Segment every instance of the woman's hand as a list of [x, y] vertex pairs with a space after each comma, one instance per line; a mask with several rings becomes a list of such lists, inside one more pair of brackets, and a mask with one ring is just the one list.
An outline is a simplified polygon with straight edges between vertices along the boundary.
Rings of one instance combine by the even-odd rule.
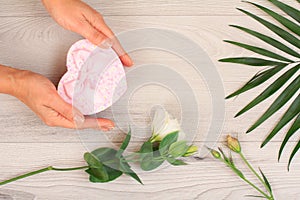
[[101, 129], [107, 131], [114, 127], [114, 123], [107, 119], [100, 119], [86, 118], [75, 108], [71, 105], [65, 102], [58, 94], [55, 87], [52, 82], [45, 77], [39, 74], [34, 73], [29, 71], [23, 71], [17, 70], [12, 77], [13, 88], [14, 88], [11, 94], [16, 97], [24, 103], [44, 121], [47, 125], [51, 126], [55, 126], [67, 128], [76, 128], [81, 129], [88, 128]]
[[112, 31], [106, 24], [101, 14], [83, 2], [79, 0], [42, 0], [46, 8], [54, 20], [63, 27], [68, 30], [70, 30], [79, 34], [86, 38], [94, 44], [104, 48], [108, 48], [112, 46], [119, 56], [122, 62], [126, 66], [132, 66], [133, 64], [131, 59], [121, 46], [119, 42]]

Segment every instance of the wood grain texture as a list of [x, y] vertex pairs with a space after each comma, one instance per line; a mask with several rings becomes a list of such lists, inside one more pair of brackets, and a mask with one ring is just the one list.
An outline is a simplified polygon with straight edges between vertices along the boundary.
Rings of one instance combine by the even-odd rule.
[[[251, 8], [249, 4], [241, 2], [240, 0], [222, 1], [214, 2], [216, 1], [196, 0], [189, 0], [185, 1], [175, 0], [170, 1], [160, 0], [146, 1], [148, 0], [140, 0], [136, 1], [130, 0], [124, 0], [120, 1], [116, 0], [109, 1], [101, 0], [97, 1], [89, 0], [84, 0], [90, 5], [105, 16], [117, 15], [118, 16], [127, 16], [131, 15], [138, 16], [210, 16], [241, 15], [241, 13], [235, 10], [236, 7]], [[0, 16], [48, 16], [40, 0], [16, 0], [8, 2], [4, 0], [1, 0]], [[285, 0], [284, 2], [299, 9], [299, 4], [294, 0]], [[255, 2], [265, 5], [271, 8], [276, 7], [264, 0], [256, 0]]]
[[[247, 26], [259, 31], [268, 30], [235, 10], [235, 6], [252, 10], [265, 18], [270, 18], [249, 5], [238, 0], [227, 1], [205, 0], [172, 1], [154, 0], [95, 1], [87, 0], [89, 4], [104, 15], [107, 22], [117, 35], [136, 29], [156, 28], [176, 31], [198, 44], [207, 54], [215, 65], [223, 82], [226, 95], [238, 88], [257, 72], [258, 68], [219, 63], [217, 60], [224, 57], [254, 55], [249, 52], [224, 43], [222, 39], [231, 39], [268, 48], [276, 52], [276, 50], [235, 29], [228, 27], [228, 24], [237, 24]], [[248, 199], [244, 195], [256, 193], [232, 174], [230, 170], [208, 156], [202, 162], [191, 158], [187, 167], [168, 167], [149, 173], [140, 172], [145, 185], [141, 186], [125, 176], [112, 183], [104, 184], [92, 184], [87, 181], [88, 176], [83, 172], [73, 172], [63, 173], [50, 172], [5, 186], [0, 188], [0, 199], [9, 197], [1, 194], [9, 193], [20, 194], [12, 190], [28, 192], [43, 200], [104, 199], [226, 199]], [[82, 156], [85, 151], [101, 146], [119, 146], [125, 135], [117, 128], [108, 134], [93, 130], [77, 131], [47, 127], [27, 108], [15, 98], [5, 95], [0, 95], [0, 162], [1, 180], [18, 174], [49, 165], [64, 167], [84, 164]], [[81, 37], [58, 26], [48, 15], [39, 0], [18, 0], [8, 1], [0, 0], [0, 46], [1, 50], [0, 63], [22, 69], [30, 70], [43, 74], [56, 84], [65, 71], [65, 59], [69, 47]], [[258, 147], [284, 111], [282, 110], [251, 134], [243, 134], [246, 130], [276, 97], [276, 95], [236, 120], [232, 116], [264, 88], [264, 85], [255, 91], [251, 91], [233, 100], [226, 101], [225, 119], [217, 119], [224, 124], [217, 145], [220, 146], [226, 134], [231, 133], [240, 138], [246, 155], [255, 167], [261, 166], [271, 182], [277, 199], [288, 199], [295, 200], [300, 198], [299, 188], [300, 184], [300, 161], [297, 155], [290, 172], [286, 171], [287, 157], [300, 137], [293, 137], [284, 152], [284, 156], [280, 163], [277, 162], [277, 151], [284, 136], [283, 131], [262, 150]], [[178, 73], [190, 86], [196, 97], [201, 116], [198, 128], [193, 141], [202, 148], [207, 139], [207, 132], [211, 123], [212, 111], [213, 107], [210, 94], [205, 78], [197, 73], [190, 64], [169, 52], [147, 48], [129, 52], [135, 62], [135, 67], [150, 63], [167, 65]], [[149, 113], [153, 105], [161, 104], [177, 118], [181, 117], [180, 103], [172, 91], [157, 85], [147, 85], [134, 92], [128, 103], [103, 112], [98, 116], [112, 118], [124, 115], [125, 111], [130, 113], [130, 119], [122, 118], [117, 124], [131, 123], [141, 127], [149, 125]], [[135, 151], [144, 140], [145, 135], [133, 132], [133, 142], [128, 148]], [[299, 4], [294, 0], [285, 0], [294, 7], [300, 9]], [[274, 8], [270, 3], [264, 0], [257, 0], [256, 2]], [[133, 81], [140, 78], [132, 76]], [[244, 165], [237, 163], [244, 169]], [[130, 74], [130, 69], [125, 70]], [[248, 176], [250, 172], [244, 172]]]
[[[135, 17], [129, 16], [125, 17], [106, 17], [107, 22], [118, 35], [126, 31], [150, 27], [173, 30], [192, 40], [206, 52], [216, 67], [223, 81], [226, 95], [238, 88], [259, 70], [255, 67], [251, 67], [219, 63], [218, 59], [229, 56], [236, 56], [253, 55], [252, 53], [222, 42], [223, 39], [233, 39], [259, 45], [276, 51], [275, 49], [229, 27], [229, 23], [239, 24], [254, 27], [258, 30], [265, 31], [266, 29], [245, 17], [228, 16], [220, 17], [207, 16], [179, 17]], [[9, 18], [0, 18], [0, 36], [1, 40], [0, 47], [5, 50], [0, 56], [0, 60], [4, 64], [18, 68], [31, 70], [44, 75], [52, 80], [56, 85], [65, 71], [65, 60], [67, 52], [72, 43], [81, 38], [77, 35], [62, 29], [49, 18], [41, 17], [11, 17]], [[78, 139], [76, 134], [72, 131], [45, 127], [41, 121], [23, 105], [13, 98], [1, 94], [0, 98], [3, 106], [0, 107], [2, 119], [0, 125], [6, 127], [6, 134], [2, 137], [2, 141], [11, 142], [68, 142], [72, 142]], [[209, 91], [206, 85], [205, 78], [197, 73], [190, 64], [169, 52], [154, 49], [150, 50], [145, 48], [130, 53], [135, 62], [135, 67], [151, 63], [159, 63], [170, 67], [180, 74], [190, 85], [199, 102], [198, 108], [201, 112], [202, 117], [199, 122], [199, 140], [203, 140], [203, 133], [209, 129], [212, 106]], [[146, 126], [150, 119], [147, 115], [152, 105], [162, 103], [176, 114], [180, 111], [172, 109], [180, 106], [170, 91], [152, 87], [145, 87], [134, 94], [129, 107], [134, 123]], [[261, 112], [276, 96], [272, 98], [238, 119], [233, 119], [234, 114], [252, 98], [257, 95], [257, 91], [253, 90], [246, 95], [242, 95], [236, 100], [230, 100], [226, 102], [226, 116], [223, 132], [238, 132], [243, 133], [254, 121]], [[271, 119], [269, 124], [265, 124], [255, 132], [253, 137], [247, 137], [247, 140], [261, 141], [267, 135], [259, 133], [268, 133], [274, 124], [273, 120], [279, 118], [283, 111]], [[110, 109], [99, 116], [112, 118], [112, 114]], [[280, 141], [284, 136], [278, 136], [274, 139]], [[259, 87], [259, 92], [265, 87]], [[161, 98], [156, 98], [159, 92]], [[118, 130], [114, 133], [118, 136]], [[13, 120], [14, 124], [10, 125]], [[117, 136], [113, 137], [118, 140]], [[128, 119], [124, 119], [121, 123]]]
[[[35, 194], [38, 199], [97, 199], [101, 196], [101, 199], [140, 199], [144, 198], [153, 199], [226, 199], [246, 199], [245, 194], [257, 194], [239, 179], [233, 175], [231, 171], [221, 163], [208, 156], [201, 161], [190, 158], [187, 161], [190, 165], [179, 167], [174, 167], [166, 165], [157, 170], [147, 173], [137, 170], [145, 185], [140, 185], [127, 176], [123, 176], [114, 182], [103, 184], [93, 184], [87, 182], [88, 175], [84, 171], [62, 173], [58, 172], [49, 172], [7, 185], [1, 189], [20, 190]], [[34, 169], [51, 165], [59, 167], [79, 166], [84, 165], [82, 157], [85, 150], [80, 144], [61, 143], [19, 144], [0, 143], [0, 154], [2, 159], [1, 170], [1, 179], [6, 178]], [[242, 145], [245, 152], [245, 156], [250, 160], [254, 167], [261, 167], [270, 180], [277, 199], [282, 199], [287, 198], [292, 200], [296, 200], [300, 198], [300, 194], [298, 189], [300, 185], [299, 180], [299, 159], [295, 160], [295, 164], [292, 168], [290, 172], [287, 172], [285, 162], [277, 163], [276, 158], [270, 149], [259, 150], [257, 142], [244, 142]], [[256, 179], [246, 170], [244, 165], [238, 161], [237, 155], [233, 155], [239, 167], [251, 181], [258, 183]], [[272, 147], [278, 147], [279, 143], [272, 143]]]

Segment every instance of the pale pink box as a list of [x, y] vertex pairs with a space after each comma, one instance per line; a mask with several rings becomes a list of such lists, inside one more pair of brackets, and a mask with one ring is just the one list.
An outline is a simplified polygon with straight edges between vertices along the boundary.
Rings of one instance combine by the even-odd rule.
[[103, 49], [94, 45], [87, 40], [80, 40], [71, 47], [67, 55], [67, 71], [60, 81], [58, 87], [58, 93], [67, 103], [71, 104], [78, 109], [85, 115], [91, 115], [102, 111], [109, 107], [123, 95], [127, 88], [125, 73], [123, 66], [117, 54], [111, 48]]

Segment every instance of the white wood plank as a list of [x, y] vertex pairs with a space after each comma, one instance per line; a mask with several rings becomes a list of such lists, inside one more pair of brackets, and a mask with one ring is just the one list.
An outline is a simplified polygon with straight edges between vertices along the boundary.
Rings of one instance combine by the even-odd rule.
[[[117, 34], [127, 31], [149, 27], [173, 30], [188, 37], [204, 49], [218, 70], [223, 81], [226, 95], [236, 89], [256, 72], [257, 68], [220, 63], [216, 61], [222, 57], [250, 55], [252, 54], [222, 42], [223, 39], [232, 39], [258, 45], [260, 42], [238, 31], [228, 27], [228, 24], [238, 24], [253, 28], [259, 31], [267, 31], [262, 26], [237, 11], [234, 7], [242, 7], [266, 18], [271, 19], [254, 7], [238, 0], [230, 1], [199, 1], [194, 0], [182, 1], [147, 0], [97, 1], [86, 0], [90, 5], [104, 15], [107, 22]], [[30, 192], [38, 199], [53, 200], [62, 199], [66, 200], [81, 199], [199, 199], [247, 199], [244, 195], [257, 193], [233, 175], [227, 167], [208, 156], [200, 162], [192, 158], [187, 160], [189, 166], [177, 167], [168, 167], [149, 173], [139, 172], [145, 185], [141, 186], [125, 175], [113, 183], [103, 184], [92, 184], [88, 182], [88, 176], [83, 172], [75, 172], [61, 173], [51, 172], [10, 184], [0, 188], [0, 198], [12, 199], [7, 194], [21, 195], [22, 200], [31, 196], [18, 193], [13, 190]], [[89, 130], [79, 132], [65, 129], [46, 127], [34, 114], [15, 98], [0, 94], [0, 169], [1, 173], [0, 180], [41, 167], [52, 165], [59, 167], [67, 167], [84, 165], [82, 156], [85, 151], [101, 146], [119, 146], [124, 136], [118, 128], [106, 134]], [[0, 0], [1, 5], [0, 10], [0, 63], [40, 73], [50, 78], [56, 85], [65, 70], [65, 58], [70, 45], [81, 38], [76, 34], [63, 30], [50, 18], [39, 0], [16, 0], [8, 1]], [[221, 146], [226, 134], [231, 133], [240, 138], [246, 156], [253, 164], [255, 168], [261, 167], [271, 182], [276, 199], [300, 199], [299, 187], [300, 183], [300, 160], [297, 154], [290, 172], [286, 171], [288, 157], [299, 138], [294, 136], [286, 147], [281, 163], [277, 163], [277, 153], [284, 136], [283, 132], [276, 137], [263, 149], [258, 148], [262, 141], [278, 119], [283, 110], [254, 132], [247, 135], [243, 133], [271, 102], [267, 101], [238, 119], [232, 117], [240, 109], [264, 87], [259, 87], [257, 91], [252, 91], [234, 100], [226, 101], [226, 115], [222, 132], [217, 145]], [[193, 141], [201, 147], [206, 139], [205, 135], [211, 122], [212, 105], [204, 77], [199, 76], [188, 63], [167, 52], [145, 49], [130, 53], [137, 66], [150, 63], [164, 64], [171, 67], [187, 81], [199, 101], [198, 108], [202, 115], [197, 136]], [[149, 124], [148, 112], [153, 105], [162, 104], [180, 120], [180, 106], [176, 98], [171, 92], [156, 85], [141, 87], [129, 100], [130, 122], [142, 126]], [[135, 132], [128, 150], [137, 150], [143, 138]], [[255, 1], [282, 13], [269, 2], [262, 0]], [[300, 10], [299, 4], [294, 0], [283, 1]], [[110, 108], [100, 116], [113, 118]], [[120, 107], [113, 113], [119, 116], [124, 115], [124, 110]], [[127, 123], [129, 119], [123, 118], [118, 123]], [[237, 162], [244, 170], [245, 166]], [[254, 177], [250, 179], [257, 183]], [[245, 175], [250, 176], [248, 170]]]
[[[140, 0], [136, 1], [132, 0], [124, 0], [120, 1], [116, 0], [108, 1], [102, 0], [98, 1], [86, 0], [88, 4], [106, 16], [116, 15], [119, 16], [133, 16], [131, 15], [142, 16], [210, 16], [241, 15], [241, 13], [234, 9], [237, 7], [248, 8], [255, 10], [255, 8], [246, 3], [244, 3], [238, 0], [224, 1], [189, 0], [185, 1], [174, 0], [170, 1], [162, 0], [152, 0], [154, 1]], [[48, 15], [43, 6], [40, 0], [25, 0], [27, 1], [17, 0], [8, 1], [1, 0], [0, 16], [46, 16]], [[285, 0], [284, 2], [296, 8], [300, 9], [299, 3], [294, 0]], [[276, 10], [272, 4], [263, 0], [256, 0], [255, 2]]]
[[[14, 190], [25, 191], [36, 195], [37, 199], [45, 199], [49, 200], [60, 199], [96, 199], [100, 197], [104, 199], [139, 199], [143, 198], [154, 199], [232, 199], [248, 199], [243, 195], [256, 194], [251, 188], [242, 182], [239, 178], [235, 177], [231, 170], [209, 156], [201, 161], [190, 158], [187, 161], [190, 165], [179, 167], [167, 166], [155, 171], [146, 173], [141, 171], [138, 172], [145, 185], [140, 185], [128, 177], [124, 176], [117, 180], [111, 183], [101, 184], [93, 184], [88, 182], [88, 176], [84, 171], [63, 173], [57, 172], [49, 172], [13, 183], [1, 188]], [[81, 145], [68, 143], [62, 144], [53, 143], [27, 144], [21, 143], [15, 144], [1, 143], [0, 147], [1, 163], [1, 179], [8, 178], [18, 174], [50, 165], [58, 167], [67, 167], [84, 165], [82, 154], [86, 151]], [[260, 167], [262, 168], [272, 185], [276, 199], [281, 199], [286, 198], [295, 200], [300, 198], [299, 188], [300, 184], [299, 170], [300, 160], [297, 158], [293, 164], [290, 172], [286, 172], [286, 162], [277, 163], [277, 159], [273, 152], [279, 147], [279, 143], [274, 143], [266, 149], [258, 149], [258, 143], [252, 142], [244, 142], [242, 145], [245, 155], [255, 168]], [[245, 169], [245, 165], [238, 161], [236, 155], [234, 155], [237, 165], [251, 181], [258, 183], [256, 179]]]
[[[260, 45], [260, 41], [254, 41], [247, 35], [228, 27], [228, 23], [245, 24], [250, 27], [256, 27], [256, 23], [243, 17], [230, 17], [183, 17], [125, 17], [107, 17], [107, 21], [117, 34], [129, 30], [148, 27], [165, 28], [179, 32], [197, 43], [205, 50], [216, 66], [223, 80], [226, 94], [230, 93], [239, 87], [256, 72], [258, 68], [226, 64], [217, 62], [221, 57], [252, 55], [248, 52], [222, 42], [222, 39], [233, 39]], [[78, 40], [79, 36], [64, 30], [54, 23], [51, 19], [42, 17], [32, 18], [0, 18], [0, 47], [5, 50], [0, 56], [1, 63], [19, 68], [31, 70], [43, 74], [56, 83], [65, 71], [65, 61], [66, 53], [71, 44]], [[1, 140], [8, 142], [68, 142], [76, 141], [78, 136], [73, 131], [46, 127], [37, 117], [22, 104], [13, 98], [1, 94], [1, 116], [0, 125], [6, 129], [1, 131]], [[189, 64], [170, 53], [152, 50], [141, 50], [130, 53], [137, 66], [149, 63], [157, 63], [170, 66], [184, 77], [191, 86], [199, 102], [199, 109], [204, 117], [200, 118], [199, 135], [197, 140], [202, 141], [209, 127], [212, 107], [208, 89], [203, 78], [196, 74]], [[148, 87], [138, 92], [134, 97], [130, 107], [135, 124], [145, 125], [149, 120], [145, 114], [153, 105], [162, 102], [170, 111], [180, 114], [179, 110], [174, 110], [179, 106], [175, 97], [168, 91], [160, 92], [161, 98], [157, 99], [157, 87]], [[234, 114], [249, 101], [249, 97], [254, 98], [263, 87], [254, 90], [234, 101], [230, 100], [226, 102], [226, 116], [223, 131], [243, 133], [257, 118], [270, 102], [269, 100], [238, 119], [233, 119]], [[274, 124], [273, 120], [277, 120], [284, 111], [283, 109], [279, 114], [248, 137], [242, 134], [241, 139], [246, 138], [247, 140], [260, 141], [265, 138], [267, 132], [271, 130]], [[111, 113], [109, 109], [101, 116], [112, 118]], [[113, 139], [119, 140], [117, 130], [115, 130]], [[277, 142], [285, 136], [281, 135], [274, 138]], [[266, 30], [260, 25], [257, 30]]]

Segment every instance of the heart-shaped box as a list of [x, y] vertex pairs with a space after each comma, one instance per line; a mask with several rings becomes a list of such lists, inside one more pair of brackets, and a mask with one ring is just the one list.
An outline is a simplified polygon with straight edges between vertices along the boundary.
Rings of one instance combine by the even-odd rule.
[[58, 86], [58, 93], [67, 103], [71, 104], [85, 115], [91, 115], [102, 111], [109, 107], [125, 93], [127, 86], [124, 68], [117, 54], [111, 48], [103, 49], [92, 44], [88, 40], [84, 39], [73, 44], [68, 53], [67, 58], [67, 71], [61, 79]]

